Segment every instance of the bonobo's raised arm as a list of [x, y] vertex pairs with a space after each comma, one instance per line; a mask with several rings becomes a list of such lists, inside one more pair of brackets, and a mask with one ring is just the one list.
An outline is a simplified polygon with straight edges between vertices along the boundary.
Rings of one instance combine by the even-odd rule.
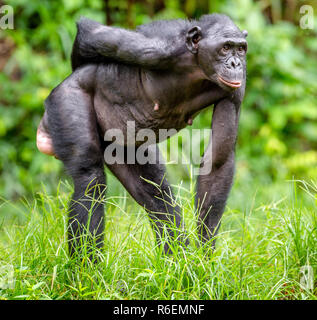
[[73, 70], [84, 64], [94, 62], [117, 61], [123, 63], [138, 65], [149, 68], [161, 69], [168, 68], [176, 63], [178, 55], [184, 52], [182, 46], [173, 45], [167, 41], [156, 37], [151, 38], [146, 36], [139, 32], [116, 27], [108, 27], [87, 18], [81, 18], [77, 23], [77, 35], [74, 44], [72, 54], [72, 64]]

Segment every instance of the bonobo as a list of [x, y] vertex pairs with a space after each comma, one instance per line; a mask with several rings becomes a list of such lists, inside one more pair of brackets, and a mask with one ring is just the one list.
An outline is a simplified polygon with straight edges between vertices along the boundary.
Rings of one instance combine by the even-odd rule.
[[[74, 253], [79, 242], [78, 238], [87, 228], [91, 237], [100, 248], [103, 240], [104, 212], [101, 201], [90, 201], [103, 196], [106, 186], [104, 164], [108, 167], [137, 202], [149, 213], [159, 244], [164, 232], [169, 240], [164, 246], [165, 251], [169, 251], [169, 243], [181, 237], [171, 225], [181, 226], [180, 208], [171, 200], [173, 196], [166, 178], [164, 165], [159, 161], [152, 163], [105, 163], [103, 152], [108, 142], [103, 140], [108, 129], [119, 129], [126, 133], [128, 121], [134, 121], [136, 132], [146, 127], [156, 132], [162, 128], [179, 130], [192, 123], [194, 116], [208, 106], [214, 105], [212, 121], [212, 139], [204, 153], [202, 164], [209, 162], [212, 166], [210, 174], [198, 175], [196, 205], [199, 213], [198, 230], [202, 244], [213, 238], [217, 231], [219, 224], [233, 180], [235, 149], [240, 109], [245, 90], [246, 72], [247, 31], [242, 31], [225, 15], [213, 14], [203, 16], [198, 20], [180, 20], [158, 21], [138, 27], [135, 31], [106, 26], [82, 17], [77, 24], [78, 30], [72, 53], [72, 74], [53, 90], [45, 102], [45, 112], [38, 129], [37, 142], [38, 148], [44, 153], [54, 155], [63, 162], [74, 183], [74, 191], [69, 210], [69, 231], [70, 252]], [[124, 137], [124, 148], [131, 148], [128, 137]], [[146, 151], [159, 154], [158, 147]]]

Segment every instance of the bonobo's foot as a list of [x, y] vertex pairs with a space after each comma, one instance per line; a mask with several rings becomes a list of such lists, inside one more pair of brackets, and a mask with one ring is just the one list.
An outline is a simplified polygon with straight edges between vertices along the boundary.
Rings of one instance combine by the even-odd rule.
[[54, 150], [53, 147], [52, 140], [50, 136], [45, 130], [41, 124], [40, 124], [37, 131], [37, 135], [36, 142], [38, 150], [43, 153], [51, 156], [55, 156]]

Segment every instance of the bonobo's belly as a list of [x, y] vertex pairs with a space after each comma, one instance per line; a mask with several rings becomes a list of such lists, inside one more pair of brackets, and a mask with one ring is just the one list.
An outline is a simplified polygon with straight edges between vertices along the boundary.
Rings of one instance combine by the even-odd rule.
[[[111, 129], [121, 129], [126, 138], [127, 132], [127, 127], [137, 133], [141, 129], [151, 129], [156, 134], [158, 142], [159, 133], [159, 129], [173, 129], [180, 130], [190, 123], [194, 115], [200, 110], [211, 103], [204, 101], [199, 101], [193, 102], [188, 93], [184, 92], [184, 88], [179, 86], [180, 80], [174, 75], [169, 73], [156, 75], [153, 76], [153, 72], [146, 71], [136, 67], [119, 64], [108, 64], [104, 65], [99, 65], [96, 76], [96, 89], [94, 97], [94, 105], [98, 121], [103, 133]], [[129, 130], [129, 135], [133, 132]]]

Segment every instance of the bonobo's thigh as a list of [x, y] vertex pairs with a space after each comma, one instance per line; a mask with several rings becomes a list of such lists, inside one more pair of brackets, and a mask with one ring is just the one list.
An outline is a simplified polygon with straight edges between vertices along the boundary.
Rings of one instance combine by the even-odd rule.
[[[148, 149], [149, 158], [156, 159], [155, 163], [135, 164], [106, 164], [127, 190], [138, 203], [145, 208], [148, 213], [157, 238], [158, 243], [161, 243], [162, 236], [166, 235], [168, 241], [178, 240], [183, 243], [187, 244], [187, 240], [184, 240], [184, 234], [180, 233], [181, 222], [180, 209], [178, 205], [174, 202], [174, 197], [170, 186], [167, 181], [165, 168], [164, 164], [158, 162], [160, 155], [158, 146]], [[165, 252], [169, 252], [169, 246], [167, 242], [164, 247]], [[164, 235], [164, 226], [165, 226], [167, 233]], [[127, 152], [127, 147], [124, 152]]]
[[[79, 85], [78, 76], [75, 72], [60, 85], [54, 89], [45, 102], [46, 111], [48, 116], [48, 129], [52, 140], [55, 153], [58, 158], [62, 160], [68, 172], [72, 176], [74, 183], [74, 192], [70, 207], [69, 228], [70, 251], [73, 253], [81, 240], [81, 236], [89, 229], [91, 235], [97, 236], [98, 242], [101, 246], [104, 221], [103, 216], [103, 207], [98, 201], [93, 203], [91, 198], [98, 199], [102, 196], [105, 186], [105, 180], [103, 164], [103, 157], [99, 135], [97, 129], [97, 124], [92, 102], [93, 96]], [[96, 238], [90, 237], [91, 240]]]

